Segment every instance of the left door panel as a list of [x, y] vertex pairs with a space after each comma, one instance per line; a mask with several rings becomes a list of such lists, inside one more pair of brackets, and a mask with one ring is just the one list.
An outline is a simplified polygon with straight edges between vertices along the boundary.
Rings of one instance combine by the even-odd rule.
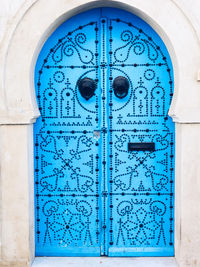
[[[35, 84], [38, 103], [41, 115], [34, 126], [35, 206], [36, 256], [100, 256], [100, 240], [99, 236], [101, 219], [99, 197], [99, 185], [100, 140], [95, 131], [99, 129], [100, 97], [100, 90], [97, 86], [99, 58], [98, 52], [99, 48], [99, 25], [100, 9], [77, 15], [61, 25], [49, 38], [44, 45], [38, 58], [35, 71]], [[82, 97], [78, 89], [79, 81], [85, 78], [92, 79], [97, 84], [95, 94], [89, 100]]]

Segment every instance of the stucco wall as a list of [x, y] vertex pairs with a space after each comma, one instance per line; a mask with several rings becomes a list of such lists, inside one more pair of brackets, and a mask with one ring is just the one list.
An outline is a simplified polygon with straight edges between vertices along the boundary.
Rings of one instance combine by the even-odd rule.
[[[6, 30], [11, 24], [15, 22], [13, 19], [17, 13], [20, 9], [21, 6], [26, 3], [30, 3], [30, 5], [38, 0], [1, 0], [0, 19], [0, 44], [3, 40], [3, 38], [6, 32]], [[194, 27], [194, 29], [200, 38], [200, 1], [198, 0], [170, 0], [180, 7], [183, 11], [188, 16], [192, 23]], [[168, 13], [169, 19], [172, 19], [174, 18], [170, 18], [169, 14]], [[156, 5], [154, 8], [156, 9]]]
[[1, 0], [0, 18], [0, 41], [1, 43], [3, 39], [6, 31], [7, 27], [9, 27], [9, 25], [13, 23], [13, 18], [16, 14], [18, 10], [19, 10], [21, 6], [25, 1], [23, 0]]

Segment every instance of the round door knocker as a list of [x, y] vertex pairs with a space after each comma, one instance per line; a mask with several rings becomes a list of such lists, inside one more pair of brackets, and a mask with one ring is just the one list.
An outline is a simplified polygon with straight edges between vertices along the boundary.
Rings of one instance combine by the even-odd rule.
[[122, 76], [119, 76], [115, 78], [113, 82], [113, 88], [115, 96], [121, 99], [125, 98], [128, 95], [129, 83], [127, 78]]
[[95, 81], [90, 78], [88, 78], [86, 77], [78, 81], [78, 88], [81, 95], [84, 99], [88, 100], [93, 96], [96, 89], [96, 85]]

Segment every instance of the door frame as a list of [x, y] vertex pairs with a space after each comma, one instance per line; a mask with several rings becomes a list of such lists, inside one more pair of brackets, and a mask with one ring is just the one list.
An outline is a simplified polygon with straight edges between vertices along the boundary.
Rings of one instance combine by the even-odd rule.
[[[191, 190], [187, 186], [188, 175], [193, 159], [186, 155], [187, 151], [185, 138], [189, 129], [187, 124], [200, 124], [200, 107], [197, 101], [199, 86], [194, 77], [198, 70], [200, 57], [199, 40], [192, 22], [183, 9], [170, 0], [162, 2], [158, 0], [148, 0], [144, 1], [136, 0], [107, 1], [85, 0], [76, 1], [48, 0], [48, 10], [46, 10], [46, 0], [32, 0], [24, 4], [8, 31], [2, 47], [0, 57], [3, 63], [1, 67], [2, 80], [0, 120], [0, 129], [2, 150], [1, 155], [1, 218], [2, 262], [25, 262], [27, 267], [34, 258], [34, 202], [33, 185], [34, 181], [33, 160], [33, 124], [39, 115], [35, 94], [34, 83], [34, 70], [37, 57], [43, 44], [55, 29], [63, 22], [74, 15], [92, 8], [105, 6], [124, 9], [140, 17], [155, 29], [164, 42], [168, 49], [174, 69], [175, 92], [169, 114], [176, 124], [176, 142], [175, 193], [175, 256], [180, 264], [198, 257], [198, 241], [192, 238], [200, 233], [194, 233], [185, 225], [184, 220], [188, 223], [197, 220], [194, 209], [189, 213], [183, 211], [188, 208], [189, 203], [183, 200]], [[168, 20], [167, 12], [176, 18], [176, 22], [181, 31], [177, 34], [173, 21]], [[195, 137], [200, 129], [195, 126], [192, 130]], [[193, 245], [189, 248], [186, 238], [192, 239]], [[196, 196], [191, 196], [190, 202], [192, 206]], [[10, 168], [9, 159], [13, 160], [12, 168]], [[188, 88], [190, 88], [190, 96], [188, 97]], [[193, 191], [197, 190], [194, 184]], [[183, 165], [187, 160], [187, 166]], [[16, 178], [13, 182], [13, 174]], [[158, 6], [155, 11], [154, 5]], [[15, 201], [16, 197], [19, 201]]]

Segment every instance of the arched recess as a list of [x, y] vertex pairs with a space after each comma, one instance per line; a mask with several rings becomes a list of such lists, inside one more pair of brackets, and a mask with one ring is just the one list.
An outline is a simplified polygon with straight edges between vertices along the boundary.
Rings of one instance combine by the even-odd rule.
[[[131, 1], [127, 0], [113, 1], [80, 0], [80, 1], [48, 0], [48, 10], [46, 0], [37, 0], [25, 5], [23, 9], [17, 17], [15, 22], [9, 31], [1, 51], [2, 64], [1, 69], [1, 77], [3, 82], [1, 84], [0, 99], [0, 124], [22, 124], [32, 124], [39, 115], [35, 97], [33, 77], [36, 59], [43, 44], [48, 37], [61, 23], [77, 13], [96, 7], [108, 6], [121, 8], [129, 11], [140, 17], [154, 28], [165, 43], [171, 56], [173, 62], [175, 78], [175, 93], [170, 113], [176, 123], [200, 123], [200, 94], [199, 85], [196, 80], [196, 74], [200, 64], [200, 58], [199, 41], [188, 18], [182, 12], [171, 0], [162, 1], [156, 0], [149, 0], [143, 1], [139, 0]], [[26, 256], [29, 260], [34, 253], [34, 246], [28, 242], [33, 230], [32, 227], [25, 238], [29, 244], [26, 249], [28, 250]], [[23, 165], [32, 165], [32, 161], [27, 157]], [[23, 199], [26, 206], [28, 205], [28, 190]], [[27, 134], [25, 142], [31, 143], [31, 136]], [[179, 228], [178, 226], [176, 239], [179, 241]], [[177, 225], [179, 226], [180, 215], [177, 219]], [[165, 14], [171, 14], [172, 20]], [[32, 178], [32, 166], [29, 174]], [[176, 245], [178, 251], [180, 245]], [[10, 151], [14, 148], [9, 147]], [[26, 173], [24, 179], [27, 179]], [[13, 196], [13, 201], [15, 200], [15, 196]], [[176, 196], [180, 195], [179, 191]], [[179, 152], [177, 150], [177, 157]]]
[[[35, 207], [36, 256], [50, 255], [103, 256], [131, 256], [148, 255], [173, 256], [174, 210], [174, 125], [167, 115], [173, 94], [173, 70], [169, 56], [163, 43], [149, 26], [133, 14], [120, 9], [103, 7], [92, 9], [69, 19], [56, 29], [45, 43], [37, 60], [35, 71], [35, 88], [41, 116], [34, 125]], [[130, 224], [134, 225], [143, 220], [142, 213], [151, 214], [151, 221], [155, 220], [156, 230], [139, 230], [139, 234], [131, 235], [123, 225], [132, 220]], [[72, 217], [69, 223], [65, 215], [74, 214], [75, 212], [83, 225], [78, 237], [72, 234], [78, 218]], [[144, 151], [137, 152], [130, 148], [134, 141], [143, 146]], [[83, 204], [88, 213], [86, 217], [78, 207]], [[148, 151], [145, 142], [149, 142], [155, 149]], [[98, 129], [100, 139], [93, 138], [93, 134]], [[90, 95], [93, 81], [95, 89]], [[130, 207], [130, 212], [122, 212]], [[159, 214], [156, 209], [163, 210]], [[110, 221], [106, 218], [109, 213]], [[109, 232], [109, 238], [105, 237]]]

